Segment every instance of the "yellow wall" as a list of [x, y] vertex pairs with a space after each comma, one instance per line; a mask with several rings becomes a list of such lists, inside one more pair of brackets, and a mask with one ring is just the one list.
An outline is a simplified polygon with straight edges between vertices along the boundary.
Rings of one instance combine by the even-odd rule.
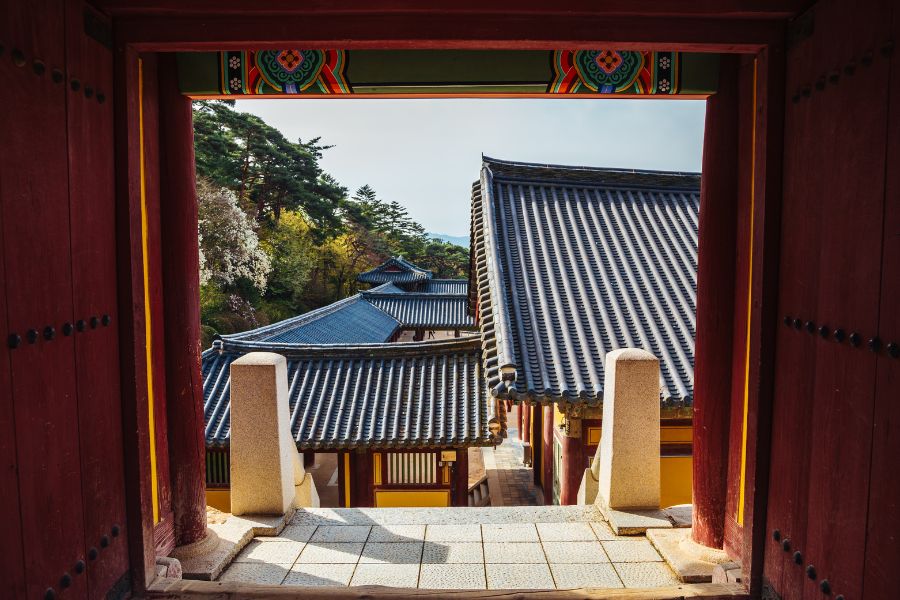
[[450, 494], [449, 490], [377, 490], [375, 493], [375, 507], [446, 507], [450, 506]]
[[558, 404], [554, 404], [554, 424], [556, 427], [560, 427], [564, 425], [565, 419], [564, 413], [560, 409]]
[[208, 489], [206, 491], [206, 503], [207, 505], [223, 512], [229, 513], [231, 512], [230, 503], [230, 489]]
[[665, 507], [681, 504], [687, 504], [692, 502], [692, 457], [688, 456], [684, 457], [661, 457], [660, 506]]

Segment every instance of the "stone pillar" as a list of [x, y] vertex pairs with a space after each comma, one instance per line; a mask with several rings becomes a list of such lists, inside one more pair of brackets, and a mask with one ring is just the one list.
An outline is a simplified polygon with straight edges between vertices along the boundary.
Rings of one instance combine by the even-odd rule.
[[647, 351], [638, 349], [619, 349], [606, 354], [602, 429], [601, 440], [598, 450], [599, 460], [594, 460], [591, 471], [598, 484], [597, 503], [612, 509], [658, 509], [660, 501], [660, 384], [658, 359]]
[[303, 466], [290, 432], [286, 359], [278, 354], [252, 351], [231, 363], [231, 432], [230, 449], [231, 471], [231, 506], [233, 514], [286, 514], [293, 506], [296, 494], [295, 484], [306, 479]]

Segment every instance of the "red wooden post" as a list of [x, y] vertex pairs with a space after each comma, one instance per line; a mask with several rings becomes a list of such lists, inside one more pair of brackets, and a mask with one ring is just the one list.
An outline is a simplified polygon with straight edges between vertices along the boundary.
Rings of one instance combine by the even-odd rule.
[[455, 507], [468, 507], [468, 452], [467, 448], [456, 448], [456, 461], [453, 467], [453, 487], [451, 505]]
[[191, 101], [179, 92], [175, 54], [161, 54], [159, 59], [160, 187], [161, 232], [163, 252], [163, 270], [166, 358], [166, 385], [169, 451], [176, 544], [183, 545], [198, 541], [206, 535], [205, 458], [203, 395], [200, 368], [200, 336], [198, 214], [195, 181]]
[[534, 435], [532, 441], [532, 446], [533, 460], [532, 464], [533, 476], [533, 481], [535, 485], [541, 485], [541, 476], [543, 467], [544, 457], [543, 442], [542, 438], [543, 430], [543, 409], [539, 404], [533, 405], [533, 429]]
[[563, 434], [561, 438], [562, 446], [562, 461], [560, 477], [560, 505], [573, 505], [577, 503], [577, 493], [585, 470], [584, 447], [581, 437], [570, 437]]
[[739, 66], [736, 56], [722, 56], [718, 92], [707, 100], [699, 221], [695, 388], [693, 420], [693, 540], [704, 545], [717, 548], [723, 547], [728, 467], [728, 444], [730, 416], [732, 329], [734, 300], [736, 207], [737, 203], [738, 111], [737, 78]]
[[351, 506], [356, 507], [374, 507], [374, 494], [373, 461], [371, 452], [368, 450], [357, 450], [350, 453]]
[[529, 445], [531, 442], [531, 406], [524, 403], [519, 406], [521, 414], [521, 439], [525, 445]]
[[553, 505], [553, 473], [554, 451], [553, 453], [554, 422], [553, 405], [545, 405], [542, 407], [543, 417], [543, 424], [542, 435], [543, 451], [545, 458], [543, 466], [543, 479], [542, 488], [545, 505]]

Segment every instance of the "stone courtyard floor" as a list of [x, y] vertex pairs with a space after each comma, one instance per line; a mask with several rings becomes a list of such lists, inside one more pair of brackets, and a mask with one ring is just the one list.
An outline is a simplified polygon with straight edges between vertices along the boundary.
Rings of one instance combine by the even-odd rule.
[[595, 507], [550, 506], [418, 509], [300, 509], [278, 536], [254, 538], [217, 581], [304, 586], [345, 586], [374, 585], [434, 589], [502, 589], [635, 588], [678, 585], [676, 577], [645, 536], [615, 536]]

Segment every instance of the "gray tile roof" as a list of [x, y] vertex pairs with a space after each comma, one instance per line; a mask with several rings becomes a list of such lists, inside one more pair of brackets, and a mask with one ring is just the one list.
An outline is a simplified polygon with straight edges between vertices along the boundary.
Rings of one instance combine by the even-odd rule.
[[692, 404], [696, 295], [697, 235], [700, 179], [698, 174], [634, 171], [506, 162], [485, 157], [480, 180], [473, 185], [470, 310], [479, 309], [486, 377], [492, 393], [498, 397], [595, 405], [602, 402], [605, 353], [621, 347], [641, 347], [660, 357], [662, 405], [688, 405]]
[[468, 300], [465, 294], [451, 294], [404, 292], [396, 293], [362, 292], [363, 298], [396, 319], [406, 328], [447, 329], [475, 329], [474, 318], [468, 314]]
[[464, 279], [431, 279], [426, 282], [424, 287], [423, 292], [430, 293], [459, 294], [468, 294], [468, 280]]
[[401, 325], [396, 319], [364, 299], [360, 293], [338, 302], [271, 325], [240, 333], [220, 336], [225, 340], [237, 340], [276, 343], [321, 344], [348, 343], [375, 343], [387, 341]]
[[[284, 355], [287, 359], [291, 429], [299, 449], [331, 449], [361, 447], [426, 447], [460, 445], [490, 445], [487, 423], [494, 415], [494, 402], [487, 392], [481, 373], [480, 341], [477, 335], [447, 341], [415, 343], [313, 346], [285, 344], [263, 348]], [[202, 363], [207, 446], [226, 446], [230, 435], [230, 365], [239, 355], [258, 348], [258, 342], [222, 340], [219, 347], [204, 351]]]
[[432, 272], [428, 270], [422, 269], [400, 257], [394, 257], [389, 259], [380, 265], [366, 272], [358, 274], [357, 279], [360, 282], [372, 284], [381, 284], [390, 282], [395, 283], [411, 283], [423, 281], [432, 278]]

